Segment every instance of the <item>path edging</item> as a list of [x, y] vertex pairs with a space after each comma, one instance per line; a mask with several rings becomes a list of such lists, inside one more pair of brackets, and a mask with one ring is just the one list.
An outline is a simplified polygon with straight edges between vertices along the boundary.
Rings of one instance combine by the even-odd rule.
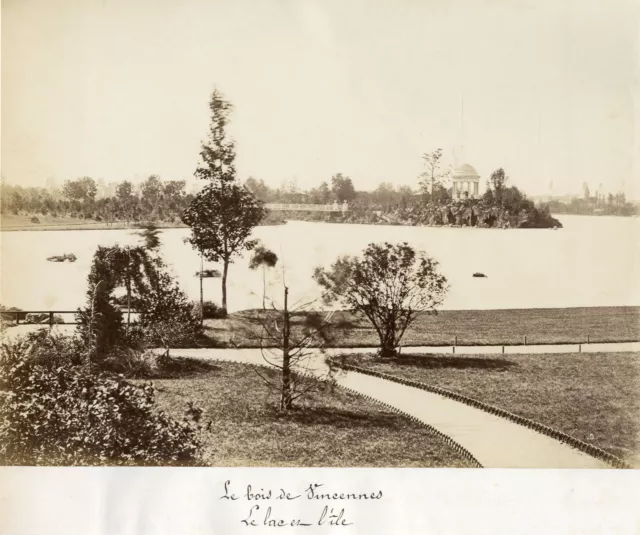
[[439, 387], [420, 382], [402, 378], [356, 366], [339, 362], [337, 357], [331, 357], [327, 359], [330, 364], [342, 369], [380, 378], [408, 386], [420, 389], [446, 397], [492, 414], [499, 416], [567, 444], [580, 451], [605, 462], [616, 468], [633, 468], [628, 463], [608, 452], [598, 447], [580, 440], [565, 433], [530, 419], [523, 417], [473, 398]]
[[[352, 393], [360, 397], [385, 407], [395, 413], [406, 417], [418, 424], [425, 427], [464, 457], [476, 468], [484, 468], [482, 464], [465, 448], [449, 436], [443, 433], [429, 424], [387, 403], [381, 401], [371, 396], [359, 392], [349, 387], [340, 385], [332, 380], [333, 385]], [[261, 364], [237, 361], [226, 359], [212, 358], [206, 360], [215, 362], [239, 364], [250, 367], [258, 367], [275, 370], [275, 368], [266, 364]], [[321, 380], [312, 374], [304, 372], [299, 372], [292, 369], [292, 373]]]

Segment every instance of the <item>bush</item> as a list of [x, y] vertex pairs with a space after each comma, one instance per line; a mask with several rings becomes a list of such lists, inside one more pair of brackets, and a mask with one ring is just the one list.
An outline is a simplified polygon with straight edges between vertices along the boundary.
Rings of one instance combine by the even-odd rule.
[[35, 216], [33, 216], [32, 218], [31, 216], [30, 222], [35, 224], [39, 224], [40, 222], [39, 218]]
[[198, 438], [198, 428], [186, 421], [177, 422], [156, 408], [153, 385], [135, 386], [119, 376], [96, 375], [73, 363], [74, 359], [58, 353], [55, 360], [46, 361], [33, 357], [32, 344], [26, 340], [3, 345], [0, 363], [0, 442], [2, 446], [2, 465], [188, 465], [197, 461], [202, 446]]
[[[224, 310], [212, 301], [204, 301], [203, 306], [203, 315], [204, 319], [222, 319], [226, 317]], [[200, 310], [200, 302], [195, 302], [193, 306], [192, 314], [194, 318], [199, 318], [201, 313]]]

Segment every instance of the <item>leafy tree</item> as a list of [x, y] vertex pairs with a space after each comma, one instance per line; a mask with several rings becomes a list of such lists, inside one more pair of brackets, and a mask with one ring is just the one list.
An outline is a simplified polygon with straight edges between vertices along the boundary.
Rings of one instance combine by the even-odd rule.
[[151, 175], [141, 184], [140, 189], [142, 199], [147, 202], [151, 204], [156, 204], [158, 200], [163, 188], [162, 183], [158, 175]]
[[499, 168], [492, 173], [490, 178], [490, 182], [492, 186], [494, 193], [494, 198], [499, 201], [501, 201], [506, 185], [508, 179], [503, 168]]
[[278, 258], [276, 254], [262, 245], [255, 246], [255, 248], [250, 260], [249, 268], [254, 270], [261, 266], [263, 271], [263, 309], [266, 309], [266, 268], [268, 267], [272, 268], [276, 265]]
[[320, 200], [321, 204], [326, 204], [330, 202], [331, 198], [331, 191], [326, 181], [323, 181], [320, 185], [318, 189], [318, 193]]
[[351, 202], [355, 199], [356, 195], [355, 189], [353, 184], [351, 178], [343, 176], [341, 172], [332, 177], [331, 182], [332, 183], [331, 190], [337, 199], [337, 201], [341, 203], [345, 201]]
[[165, 197], [169, 199], [173, 199], [178, 198], [184, 195], [185, 191], [186, 182], [183, 180], [172, 180], [165, 182], [162, 186], [162, 191]]
[[487, 204], [492, 205], [494, 202], [494, 194], [492, 189], [491, 188], [490, 182], [487, 181], [487, 182], [484, 194], [483, 194], [482, 198]]
[[353, 311], [363, 313], [373, 325], [379, 337], [381, 347], [380, 354], [385, 357], [397, 356], [397, 349], [406, 330], [420, 313], [435, 313], [436, 309], [442, 302], [447, 289], [446, 278], [438, 272], [438, 263], [421, 252], [417, 252], [405, 242], [397, 245], [386, 243], [381, 245], [371, 244], [366, 248], [361, 258], [346, 256], [339, 258], [328, 271], [323, 268], [316, 268], [314, 278], [324, 290], [323, 295], [328, 302], [340, 299]]
[[97, 186], [95, 180], [89, 177], [85, 177], [75, 180], [66, 180], [63, 186], [62, 193], [67, 199], [73, 201], [87, 202], [94, 200], [97, 193]]
[[400, 203], [404, 209], [411, 204], [413, 197], [414, 199], [414, 193], [410, 186], [402, 185], [397, 188], [397, 194], [399, 198]]
[[214, 89], [210, 100], [209, 107], [211, 114], [211, 122], [208, 137], [208, 142], [202, 144], [200, 154], [202, 162], [194, 173], [197, 178], [213, 181], [228, 182], [233, 182], [236, 176], [235, 163], [235, 143], [226, 137], [226, 127], [229, 122], [233, 105], [227, 101], [219, 90]]
[[374, 203], [385, 206], [389, 207], [395, 203], [396, 197], [396, 192], [394, 187], [391, 183], [383, 182], [372, 192], [371, 197]]
[[133, 187], [130, 181], [124, 181], [116, 187], [116, 196], [118, 207], [127, 222], [133, 218], [134, 205], [137, 200], [133, 194]]
[[130, 199], [133, 195], [133, 187], [130, 181], [124, 181], [116, 186], [116, 196], [118, 200], [122, 201], [126, 201]]
[[[127, 331], [130, 327], [131, 323], [131, 311], [133, 307], [139, 308], [145, 297], [150, 287], [156, 287], [158, 274], [153, 261], [144, 247], [136, 246], [129, 246], [125, 247], [113, 246], [110, 257], [117, 282], [123, 285], [126, 291], [127, 323]], [[134, 289], [137, 295], [134, 296]]]
[[264, 202], [268, 201], [269, 193], [269, 189], [266, 185], [262, 179], [258, 180], [250, 176], [245, 182], [245, 187], [258, 199]]
[[87, 303], [85, 308], [78, 313], [79, 333], [87, 347], [88, 362], [104, 360], [110, 350], [121, 342], [123, 334], [123, 321], [122, 314], [115, 301], [113, 293], [118, 284], [118, 275], [113, 268], [113, 248], [99, 246], [95, 252], [90, 272], [88, 277]]
[[211, 261], [223, 263], [222, 288], [222, 312], [226, 315], [227, 307], [227, 282], [229, 263], [244, 250], [251, 250], [257, 243], [249, 238], [253, 228], [259, 224], [266, 214], [263, 204], [247, 189], [238, 185], [235, 180], [235, 146], [233, 141], [227, 139], [225, 128], [229, 121], [232, 106], [216, 88], [210, 100], [211, 121], [207, 143], [203, 143], [200, 154], [202, 162], [195, 172], [195, 177], [210, 181], [195, 197], [183, 214], [182, 221], [191, 228], [191, 237], [186, 240], [206, 258]]
[[420, 176], [421, 179], [420, 184], [424, 195], [428, 195], [431, 200], [435, 200], [440, 189], [436, 186], [441, 186], [444, 190], [443, 182], [450, 174], [450, 170], [442, 171], [442, 161], [443, 153], [441, 147], [429, 153], [424, 153], [422, 157], [425, 165], [426, 169]]
[[193, 200], [181, 218], [191, 229], [191, 237], [186, 240], [209, 261], [222, 262], [223, 266], [222, 281], [222, 308], [225, 315], [227, 308], [227, 278], [230, 263], [245, 250], [252, 250], [257, 241], [249, 239], [253, 228], [259, 224], [266, 214], [263, 205], [245, 188], [233, 183], [209, 183]]

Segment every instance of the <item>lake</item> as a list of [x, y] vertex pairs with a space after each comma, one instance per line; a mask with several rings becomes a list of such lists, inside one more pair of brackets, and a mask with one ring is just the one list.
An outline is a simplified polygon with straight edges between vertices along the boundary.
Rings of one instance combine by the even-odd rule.
[[[317, 223], [293, 221], [281, 226], [256, 228], [254, 235], [282, 259], [276, 268], [268, 271], [268, 294], [281, 304], [283, 276], [290, 289], [290, 303], [306, 302], [320, 297], [320, 289], [311, 278], [315, 266], [329, 266], [339, 255], [358, 254], [371, 242], [406, 242], [435, 258], [449, 281], [450, 287], [443, 309], [478, 309], [640, 305], [640, 218], [559, 216], [565, 228], [557, 230], [536, 229], [510, 230], [468, 228], [386, 226]], [[87, 230], [83, 231], [21, 231], [1, 233], [1, 304], [29, 310], [46, 309], [73, 310], [84, 304], [88, 275], [94, 251], [98, 245], [135, 244], [141, 241], [133, 230]], [[189, 229], [169, 229], [161, 233], [162, 253], [186, 293], [194, 300], [199, 299], [199, 281], [195, 274], [200, 268], [199, 255], [182, 241], [189, 233]], [[247, 254], [231, 265], [228, 291], [230, 311], [262, 307], [262, 270], [249, 271]], [[220, 279], [204, 279], [205, 299], [220, 302]], [[72, 252], [78, 257], [75, 263], [49, 263], [46, 257]], [[485, 273], [486, 278], [472, 278], [474, 272]], [[214, 263], [205, 263], [205, 268], [221, 268]]]

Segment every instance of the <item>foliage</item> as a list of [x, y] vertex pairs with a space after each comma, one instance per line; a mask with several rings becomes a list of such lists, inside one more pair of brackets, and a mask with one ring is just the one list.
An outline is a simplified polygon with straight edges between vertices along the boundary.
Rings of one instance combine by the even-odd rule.
[[211, 119], [207, 144], [203, 142], [200, 153], [201, 162], [194, 175], [209, 182], [196, 196], [182, 215], [182, 221], [191, 228], [191, 237], [186, 240], [206, 258], [211, 261], [223, 263], [222, 286], [222, 309], [226, 315], [227, 305], [227, 280], [229, 264], [244, 250], [251, 250], [255, 244], [255, 240], [248, 240], [254, 226], [258, 226], [266, 214], [264, 207], [248, 189], [237, 184], [235, 180], [235, 143], [226, 137], [226, 126], [229, 121], [232, 106], [217, 89], [214, 89], [209, 104]]
[[197, 178], [211, 181], [226, 182], [233, 182], [235, 178], [235, 143], [226, 137], [226, 127], [229, 122], [233, 107], [231, 103], [227, 101], [218, 89], [214, 89], [209, 104], [211, 119], [207, 143], [202, 144], [200, 153], [201, 163], [194, 173]]
[[406, 330], [421, 312], [436, 312], [436, 307], [441, 304], [447, 289], [446, 278], [439, 273], [437, 262], [422, 253], [418, 253], [405, 242], [397, 245], [386, 243], [380, 245], [371, 243], [365, 250], [361, 258], [345, 256], [338, 259], [328, 271], [323, 268], [316, 268], [314, 278], [324, 289], [323, 296], [328, 301], [342, 300], [350, 309], [363, 313], [373, 325], [379, 337], [381, 348], [381, 355], [388, 357], [396, 355], [401, 340]]
[[[144, 247], [98, 247], [88, 279], [87, 305], [79, 314], [79, 332], [87, 347], [91, 360], [108, 369], [118, 369], [118, 364], [132, 359], [131, 352], [140, 351], [149, 345], [168, 347], [182, 345], [197, 338], [201, 332], [198, 323], [192, 314], [192, 305], [166, 268], [160, 257], [151, 258]], [[118, 305], [124, 301], [128, 315], [135, 306], [139, 321], [132, 326], [127, 322], [128, 329], [124, 330], [122, 313]], [[115, 289], [125, 286], [126, 296], [119, 298], [114, 295]]]
[[261, 266], [272, 267], [276, 265], [278, 258], [276, 254], [262, 245], [257, 245], [254, 249], [250, 260], [249, 269], [256, 269]]
[[113, 292], [118, 285], [120, 274], [114, 268], [113, 248], [99, 246], [95, 252], [91, 269], [88, 277], [87, 304], [78, 314], [78, 332], [87, 345], [88, 359], [99, 362], [104, 359], [111, 349], [121, 343], [124, 334], [122, 313], [116, 304]]
[[442, 160], [443, 152], [440, 147], [434, 151], [423, 154], [423, 159], [426, 169], [420, 176], [420, 186], [424, 195], [431, 201], [436, 202], [440, 202], [446, 200], [448, 196], [443, 186], [443, 181], [450, 175], [450, 171], [442, 171]]
[[216, 269], [204, 269], [201, 271], [197, 271], [195, 274], [196, 278], [202, 276], [202, 278], [217, 278], [221, 277], [221, 273]]
[[280, 410], [287, 411], [291, 410], [295, 401], [321, 389], [332, 379], [333, 373], [331, 369], [325, 375], [320, 375], [312, 369], [311, 365], [330, 337], [329, 330], [330, 313], [323, 321], [314, 315], [310, 316], [302, 329], [298, 331], [292, 331], [291, 315], [301, 311], [303, 306], [291, 312], [288, 303], [288, 287], [284, 286], [284, 304], [280, 318], [265, 317], [261, 323], [260, 348], [265, 362], [280, 371], [277, 382], [258, 372], [257, 373], [278, 397]]
[[76, 180], [68, 180], [63, 184], [62, 193], [67, 199], [74, 201], [87, 202], [94, 200], [97, 193], [97, 186], [95, 180], [89, 177], [84, 177]]
[[97, 184], [97, 192], [94, 196], [91, 189], [87, 192], [73, 180], [73, 185], [62, 191], [51, 187], [26, 187], [2, 183], [0, 199], [3, 213], [26, 214], [33, 216], [50, 214], [54, 217], [69, 217], [102, 221], [110, 224], [116, 221], [162, 221], [174, 224], [193, 196], [184, 193], [185, 181], [160, 181], [160, 190], [141, 187], [140, 192], [135, 191], [131, 182], [112, 183], [108, 187], [102, 184]]
[[501, 201], [508, 179], [503, 168], [500, 168], [492, 172], [490, 179], [490, 183], [493, 189], [493, 193], [494, 197], [497, 201]]
[[223, 263], [222, 290], [222, 309], [227, 310], [226, 282], [229, 264], [245, 250], [251, 250], [257, 242], [249, 239], [254, 227], [258, 225], [266, 213], [263, 206], [248, 190], [234, 183], [208, 183], [195, 198], [183, 215], [183, 222], [191, 228], [191, 236], [187, 241], [210, 261]]
[[76, 365], [65, 353], [56, 353], [56, 359], [33, 358], [33, 344], [26, 341], [3, 345], [0, 366], [0, 440], [0, 457], [4, 465], [180, 465], [191, 464], [197, 460], [200, 450], [197, 428], [187, 421], [179, 422], [158, 411], [155, 405], [155, 391], [153, 385], [135, 386], [120, 377], [92, 374], [83, 366]]
[[603, 215], [610, 215], [627, 216], [640, 215], [640, 206], [627, 201], [624, 192], [615, 193], [599, 194], [597, 191], [595, 195], [585, 198], [573, 197], [567, 202], [552, 199], [548, 202], [544, 204], [542, 208], [554, 213], [561, 214]]
[[[220, 306], [215, 303], [211, 301], [204, 301], [202, 308], [202, 314], [204, 319], [220, 319], [225, 317], [224, 313]], [[200, 304], [201, 303], [197, 302], [192, 305], [192, 315], [197, 318], [200, 317], [201, 312], [200, 309]]]
[[266, 267], [275, 267], [278, 260], [277, 255], [272, 251], [268, 249], [261, 244], [258, 244], [255, 248], [250, 260], [249, 268], [254, 270], [261, 266], [263, 269], [263, 309], [266, 309]]
[[341, 172], [332, 177], [331, 182], [331, 190], [334, 195], [336, 200], [341, 203], [345, 201], [350, 202], [354, 200], [356, 196], [354, 185], [350, 177], [343, 176]]

